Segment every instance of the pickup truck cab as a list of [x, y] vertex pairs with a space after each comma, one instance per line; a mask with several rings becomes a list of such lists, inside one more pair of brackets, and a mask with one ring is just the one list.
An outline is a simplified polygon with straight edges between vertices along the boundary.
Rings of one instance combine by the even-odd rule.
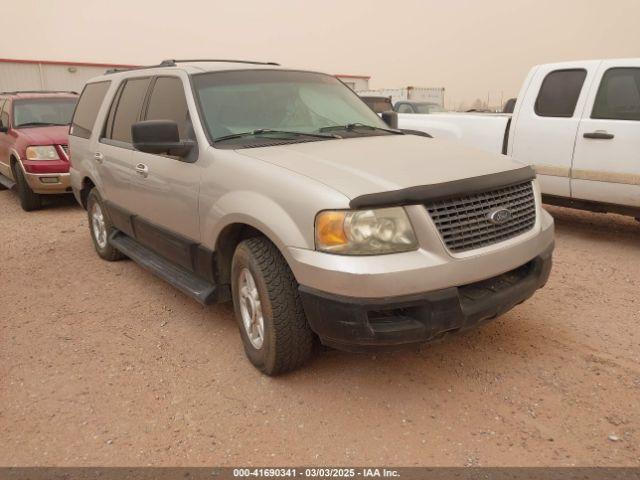
[[450, 139], [491, 152], [508, 154], [518, 161], [536, 167], [544, 201], [548, 203], [603, 212], [611, 212], [640, 217], [640, 59], [614, 59], [557, 63], [535, 66], [525, 80], [518, 96], [512, 115], [449, 114], [423, 115], [399, 115], [399, 126], [426, 132], [436, 137]]
[[277, 64], [242, 61], [165, 61], [158, 66], [111, 73], [91, 80], [83, 90], [70, 130], [71, 182], [77, 201], [88, 210], [89, 230], [97, 255], [112, 262], [126, 255], [203, 304], [232, 300], [246, 354], [255, 366], [271, 376], [297, 367], [310, 357], [316, 339], [337, 349], [356, 350], [428, 341], [471, 327], [500, 315], [531, 296], [548, 278], [554, 241], [552, 218], [542, 209], [534, 170], [504, 157], [389, 128], [356, 94], [329, 74], [281, 68]]
[[42, 204], [42, 195], [53, 194], [70, 193], [68, 151], [68, 133], [69, 125], [78, 96], [73, 92], [22, 91], [0, 93], [0, 189], [12, 188], [16, 187], [22, 208], [26, 211], [38, 209]]

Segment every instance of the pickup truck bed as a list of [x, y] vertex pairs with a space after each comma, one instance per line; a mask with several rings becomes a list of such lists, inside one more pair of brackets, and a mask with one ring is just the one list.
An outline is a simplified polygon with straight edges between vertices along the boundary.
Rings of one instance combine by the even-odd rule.
[[404, 129], [410, 129], [424, 131], [435, 137], [456, 141], [466, 145], [484, 150], [493, 153], [505, 153], [505, 135], [511, 118], [511, 114], [472, 114], [450, 113], [435, 113], [431, 114], [398, 114], [399, 126]]

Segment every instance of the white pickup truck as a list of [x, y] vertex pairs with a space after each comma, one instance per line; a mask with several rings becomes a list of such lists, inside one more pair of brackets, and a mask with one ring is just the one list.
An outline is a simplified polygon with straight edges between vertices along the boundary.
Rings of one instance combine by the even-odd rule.
[[488, 151], [508, 154], [518, 161], [536, 167], [545, 203], [604, 212], [612, 212], [634, 216], [640, 220], [640, 58], [628, 59], [581, 61], [541, 65], [533, 67], [522, 85], [513, 114], [468, 114], [442, 113], [426, 115], [398, 115], [399, 128], [423, 131], [435, 137], [447, 138]]

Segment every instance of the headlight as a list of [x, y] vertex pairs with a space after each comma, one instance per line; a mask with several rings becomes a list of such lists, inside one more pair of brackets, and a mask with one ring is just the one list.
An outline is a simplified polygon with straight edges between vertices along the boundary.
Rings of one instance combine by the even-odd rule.
[[316, 216], [315, 225], [315, 233], [316, 249], [326, 252], [353, 255], [368, 255], [394, 253], [415, 250], [418, 246], [413, 229], [404, 209], [399, 207], [381, 209], [346, 211], [348, 210], [322, 211]]
[[26, 154], [27, 160], [58, 160], [59, 156], [54, 146], [32, 146], [26, 148]]

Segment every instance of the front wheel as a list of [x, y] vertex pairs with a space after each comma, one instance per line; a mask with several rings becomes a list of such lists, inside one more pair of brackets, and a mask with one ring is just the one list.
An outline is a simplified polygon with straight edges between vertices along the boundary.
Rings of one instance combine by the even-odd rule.
[[313, 355], [314, 335], [307, 322], [298, 290], [298, 285], [288, 265], [276, 247], [264, 237], [256, 237], [241, 242], [235, 251], [232, 263], [232, 289], [235, 314], [240, 330], [246, 354], [253, 365], [267, 375], [276, 375], [290, 371], [304, 364]]
[[87, 201], [88, 222], [92, 240], [96, 251], [100, 257], [108, 261], [116, 261], [125, 257], [122, 253], [109, 244], [108, 240], [108, 236], [113, 226], [98, 191], [94, 188], [89, 194]]
[[16, 164], [13, 169], [17, 187], [17, 191], [22, 209], [27, 212], [39, 209], [42, 207], [42, 199], [40, 195], [33, 192], [33, 191], [28, 184], [24, 174], [20, 166]]

